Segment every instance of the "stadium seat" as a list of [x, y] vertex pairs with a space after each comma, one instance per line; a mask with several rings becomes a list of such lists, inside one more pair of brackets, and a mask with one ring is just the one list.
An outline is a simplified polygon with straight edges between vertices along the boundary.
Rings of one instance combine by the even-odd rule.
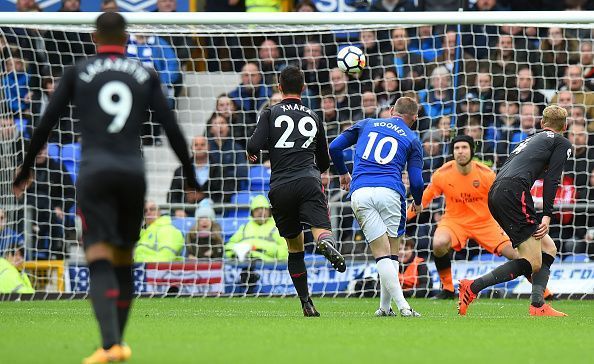
[[266, 191], [266, 192], [270, 190], [270, 183], [271, 169], [264, 166], [253, 166], [250, 168], [249, 175], [250, 187], [248, 188], [252, 191]]
[[55, 143], [48, 143], [47, 147], [48, 153], [49, 158], [59, 161], [61, 159], [60, 152], [60, 148], [59, 144]]
[[223, 217], [217, 221], [221, 226], [222, 233], [224, 241], [227, 242], [232, 235], [237, 231], [240, 226], [248, 222], [250, 220], [247, 218]]
[[182, 232], [184, 236], [189, 232], [194, 225], [195, 223], [195, 219], [191, 217], [187, 217], [185, 218], [173, 218], [172, 221], [172, 225]]
[[81, 159], [81, 147], [79, 143], [74, 143], [70, 144], [66, 144], [62, 146], [61, 155], [62, 162], [67, 170], [71, 173], [71, 175], [73, 182], [76, 182], [77, 175]]
[[490, 261], [497, 262], [503, 262], [508, 260], [503, 256], [498, 256], [493, 254], [480, 252], [481, 253], [473, 257], [472, 261], [492, 262]]
[[590, 259], [588, 255], [586, 254], [573, 254], [575, 255], [570, 255], [565, 257], [563, 260], [564, 262], [577, 263], [581, 263], [590, 262]]

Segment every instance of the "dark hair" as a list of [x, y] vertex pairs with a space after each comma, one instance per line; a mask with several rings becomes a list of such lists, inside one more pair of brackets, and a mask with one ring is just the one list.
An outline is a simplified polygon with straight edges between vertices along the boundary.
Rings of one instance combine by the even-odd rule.
[[288, 66], [281, 71], [279, 79], [280, 86], [283, 94], [293, 94], [300, 95], [302, 92], [304, 84], [304, 76], [302, 71], [298, 68], [294, 66]]
[[118, 43], [122, 41], [126, 36], [126, 30], [127, 24], [125, 18], [120, 14], [116, 12], [105, 12], [98, 17], [96, 21], [96, 31], [98, 36], [102, 41], [110, 43]]

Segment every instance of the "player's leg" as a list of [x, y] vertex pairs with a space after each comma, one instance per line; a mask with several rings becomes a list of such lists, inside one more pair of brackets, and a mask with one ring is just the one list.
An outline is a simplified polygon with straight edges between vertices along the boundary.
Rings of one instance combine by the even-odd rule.
[[114, 249], [114, 267], [115, 273], [119, 286], [119, 295], [116, 302], [118, 321], [118, 325], [121, 339], [123, 340], [124, 332], [127, 322], [134, 294], [133, 267], [133, 249], [129, 248], [130, 249]]
[[567, 316], [567, 315], [554, 309], [545, 303], [545, 291], [550, 275], [550, 268], [554, 261], [557, 251], [556, 247], [552, 239], [549, 235], [545, 235], [541, 240], [542, 254], [541, 262], [542, 260], [541, 269], [537, 272], [532, 274], [532, 290], [531, 299], [530, 314], [534, 316]]
[[302, 305], [304, 316], [309, 317], [315, 317], [320, 316], [312, 302], [309, 292], [308, 286], [307, 273], [304, 258], [304, 235], [301, 231], [297, 236], [289, 238], [285, 237], [287, 243], [289, 255], [288, 258], [288, 270], [292, 281]]
[[107, 242], [97, 242], [87, 248], [85, 254], [88, 263], [90, 274], [90, 285], [89, 294], [94, 312], [99, 326], [102, 339], [102, 346], [104, 350], [108, 350], [114, 346], [119, 345], [121, 340], [118, 322], [118, 318], [116, 304], [119, 293], [119, 289], [113, 264], [113, 249]]
[[299, 221], [307, 225], [311, 226], [312, 234], [316, 244], [316, 250], [325, 256], [325, 257], [337, 271], [342, 272], [346, 271], [346, 265], [344, 257], [340, 254], [336, 248], [336, 241], [331, 231], [331, 225], [328, 204], [326, 196], [323, 191], [323, 187], [320, 181], [314, 178], [307, 178], [299, 182], [297, 189], [297, 194], [300, 202], [299, 211]]
[[443, 226], [438, 226], [434, 234], [433, 241], [433, 252], [435, 264], [439, 275], [442, 288], [441, 292], [433, 298], [437, 299], [452, 299], [455, 297], [451, 266], [451, 258], [452, 238], [450, 229]]
[[307, 277], [307, 272], [304, 259], [304, 238], [298, 210], [296, 206], [297, 197], [293, 186], [288, 184], [272, 189], [269, 193], [269, 199], [271, 203], [271, 212], [274, 219], [280, 235], [286, 240], [288, 248], [288, 270], [295, 289], [300, 300], [304, 315], [307, 317], [314, 317], [319, 316], [311, 300], [309, 293]]

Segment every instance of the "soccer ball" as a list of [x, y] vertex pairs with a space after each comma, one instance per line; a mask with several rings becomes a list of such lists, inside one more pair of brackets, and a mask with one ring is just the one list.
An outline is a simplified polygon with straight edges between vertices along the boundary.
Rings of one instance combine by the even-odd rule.
[[363, 52], [358, 48], [354, 46], [347, 46], [339, 51], [337, 56], [337, 60], [338, 68], [344, 72], [350, 74], [354, 74], [358, 73], [362, 71], [366, 64], [366, 58]]

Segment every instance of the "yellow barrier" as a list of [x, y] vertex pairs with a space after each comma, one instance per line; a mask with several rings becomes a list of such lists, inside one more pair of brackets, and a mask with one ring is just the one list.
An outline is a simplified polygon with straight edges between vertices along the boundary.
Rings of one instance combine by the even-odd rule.
[[26, 270], [33, 274], [32, 284], [35, 290], [44, 290], [52, 275], [52, 271], [56, 270], [57, 280], [57, 288], [58, 292], [64, 292], [64, 260], [41, 260], [37, 261], [25, 261], [23, 267]]

